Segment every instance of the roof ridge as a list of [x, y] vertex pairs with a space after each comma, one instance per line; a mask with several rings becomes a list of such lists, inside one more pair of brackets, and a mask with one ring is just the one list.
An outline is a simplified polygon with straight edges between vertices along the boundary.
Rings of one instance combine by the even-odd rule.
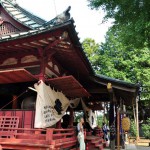
[[56, 25], [63, 23], [69, 20], [70, 18], [70, 14], [71, 6], [68, 6], [68, 8], [60, 14], [58, 15], [54, 18], [49, 21], [44, 23], [43, 26]]
[[[0, 0], [2, 6], [10, 16], [18, 22], [22, 24], [30, 29], [35, 29], [41, 27], [46, 21], [42, 19], [41, 18], [34, 15], [25, 9], [18, 5], [19, 4], [15, 1], [17, 0]], [[20, 13], [18, 14], [20, 15], [16, 15], [16, 12]]]

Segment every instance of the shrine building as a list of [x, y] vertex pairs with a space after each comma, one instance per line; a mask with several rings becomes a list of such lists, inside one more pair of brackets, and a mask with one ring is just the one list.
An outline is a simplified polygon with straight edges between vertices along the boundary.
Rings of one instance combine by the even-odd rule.
[[[90, 110], [94, 111], [103, 109], [104, 104], [108, 104], [117, 108], [119, 105], [130, 105], [135, 102], [136, 97], [138, 93], [139, 86], [137, 85], [101, 75], [97, 75], [94, 71], [83, 49], [78, 37], [75, 27], [74, 20], [70, 16], [69, 12], [72, 7], [68, 7], [62, 14], [58, 15], [53, 19], [49, 21], [46, 21], [36, 16], [20, 6], [13, 0], [0, 0], [0, 147], [3, 149], [36, 149], [51, 150], [66, 149], [75, 150], [77, 140], [73, 125], [74, 127], [74, 112], [80, 110], [84, 111], [83, 104]], [[37, 110], [36, 101], [38, 95], [34, 85], [39, 85], [41, 81], [46, 87], [51, 87], [52, 91], [58, 91], [63, 93], [67, 100], [72, 101], [77, 99], [80, 100], [79, 105], [75, 108], [70, 105], [68, 101], [66, 101], [68, 106], [65, 110], [69, 112], [68, 128], [62, 128], [61, 123], [61, 118], [53, 127], [39, 128], [35, 128], [35, 115]], [[90, 137], [87, 146], [93, 146], [101, 149], [107, 145], [105, 141], [101, 139], [99, 144], [95, 145]], [[60, 114], [64, 107], [61, 108], [57, 105], [63, 106], [63, 101], [59, 102], [52, 108]]]

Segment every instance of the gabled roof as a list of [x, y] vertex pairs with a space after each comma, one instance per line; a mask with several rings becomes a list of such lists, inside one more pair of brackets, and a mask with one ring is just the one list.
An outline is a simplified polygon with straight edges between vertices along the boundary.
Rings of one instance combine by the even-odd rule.
[[[74, 23], [73, 19], [70, 19], [70, 14], [69, 12], [71, 8], [70, 6], [63, 12], [57, 16], [53, 19], [47, 22], [36, 16], [35, 16], [19, 6], [19, 5], [14, 6], [18, 8], [23, 11], [21, 12], [25, 15], [26, 13], [26, 15], [35, 20], [38, 22], [40, 22], [41, 25], [37, 25], [39, 26], [31, 30], [27, 31], [14, 34], [6, 35], [5, 35], [1, 37], [0, 38], [0, 43], [5, 41], [12, 40], [17, 39], [15, 38], [20, 38], [33, 35], [38, 34], [42, 32], [53, 30], [56, 28], [58, 28], [66, 25], [67, 22], [70, 22], [74, 29], [73, 21]], [[4, 1], [6, 0], [0, 0], [0, 2]], [[80, 42], [77, 39], [78, 43]], [[8, 0], [7, 0], [5, 1], [10, 1]], [[74, 32], [76, 32], [75, 29]], [[12, 12], [14, 13], [13, 10]]]
[[41, 25], [45, 23], [46, 21], [32, 14], [18, 5], [17, 3], [13, 2], [13, 0], [0, 0], [0, 4], [6, 11], [10, 16], [18, 22], [31, 29], [35, 29], [41, 27]]

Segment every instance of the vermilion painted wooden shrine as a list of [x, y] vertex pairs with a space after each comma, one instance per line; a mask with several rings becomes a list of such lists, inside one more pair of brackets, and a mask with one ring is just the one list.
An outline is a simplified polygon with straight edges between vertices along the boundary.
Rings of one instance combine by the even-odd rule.
[[[126, 82], [95, 74], [83, 50], [76, 32], [73, 19], [70, 19], [70, 15], [69, 13], [70, 7], [64, 12], [48, 22], [32, 14], [21, 7], [14, 0], [0, 0], [0, 109], [0, 145], [1, 149], [27, 149], [36, 150], [41, 149], [45, 150], [68, 149], [76, 150], [77, 140], [75, 130], [73, 126], [73, 122], [74, 112], [73, 108], [67, 108], [70, 113], [68, 128], [63, 129], [61, 126], [61, 121], [58, 121], [55, 127], [51, 127], [42, 129], [34, 129], [35, 107], [36, 92], [29, 89], [28, 87], [31, 87], [40, 80], [44, 81], [48, 85], [65, 94], [67, 98], [72, 99], [77, 98], [81, 98], [88, 107], [93, 110], [101, 110], [102, 108], [101, 102], [108, 102], [111, 104], [116, 106], [120, 104], [121, 99], [125, 105], [130, 105], [135, 100], [138, 90], [138, 86], [133, 84], [127, 83]], [[101, 149], [106, 146], [106, 142], [101, 138], [102, 134], [98, 129], [95, 137], [88, 132], [86, 138], [86, 149], [90, 149], [94, 148]]]

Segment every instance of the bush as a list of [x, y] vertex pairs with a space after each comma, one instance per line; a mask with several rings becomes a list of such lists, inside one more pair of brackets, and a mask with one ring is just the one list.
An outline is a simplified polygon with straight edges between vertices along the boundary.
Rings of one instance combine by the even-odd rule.
[[131, 136], [135, 137], [137, 134], [136, 124], [135, 124], [134, 120], [131, 120], [131, 124], [130, 129]]
[[150, 139], [150, 119], [149, 117], [146, 121], [146, 124], [142, 124], [142, 128], [145, 138]]

